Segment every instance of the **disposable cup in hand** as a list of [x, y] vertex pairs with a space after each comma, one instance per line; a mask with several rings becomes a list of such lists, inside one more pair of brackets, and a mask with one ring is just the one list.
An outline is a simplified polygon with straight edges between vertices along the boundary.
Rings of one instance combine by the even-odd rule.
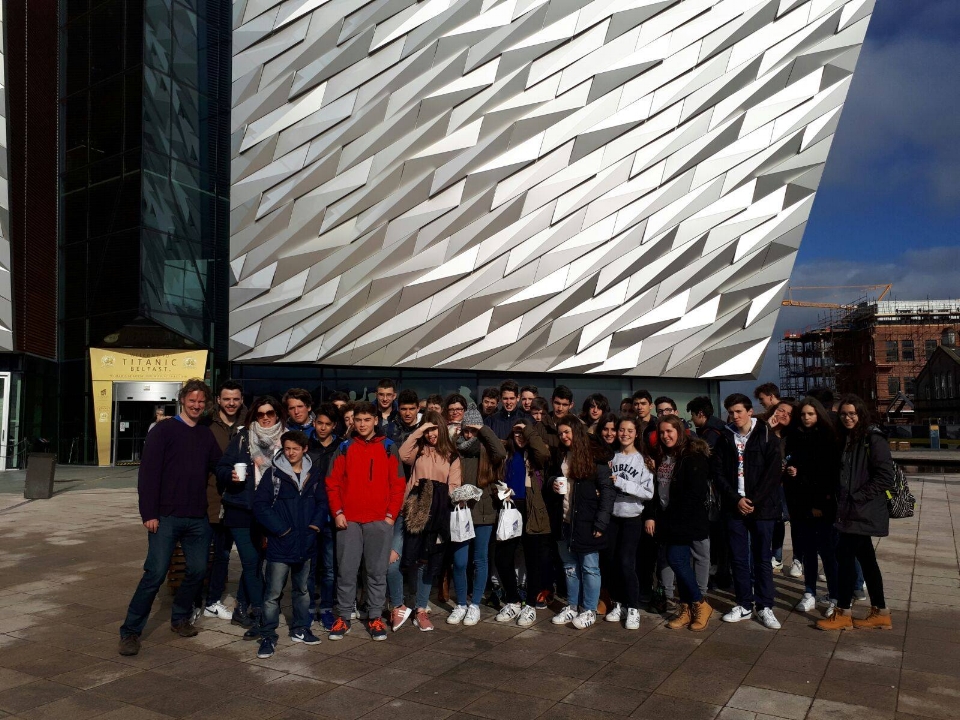
[[560, 476], [555, 479], [555, 490], [558, 494], [565, 495], [567, 492], [567, 480], [564, 476]]
[[238, 482], [242, 482], [245, 480], [247, 472], [247, 463], [238, 463], [234, 465], [234, 470], [238, 478]]

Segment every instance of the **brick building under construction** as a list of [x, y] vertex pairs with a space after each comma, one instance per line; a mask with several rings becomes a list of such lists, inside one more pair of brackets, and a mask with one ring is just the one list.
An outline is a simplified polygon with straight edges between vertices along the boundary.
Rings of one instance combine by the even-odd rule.
[[917, 375], [939, 344], [944, 328], [960, 327], [960, 300], [920, 300], [914, 301], [865, 301], [826, 312], [817, 324], [802, 331], [785, 333], [779, 344], [780, 389], [783, 396], [803, 397], [814, 386], [828, 387], [838, 394], [849, 392], [858, 394], [872, 406], [877, 418], [892, 422], [911, 422]]

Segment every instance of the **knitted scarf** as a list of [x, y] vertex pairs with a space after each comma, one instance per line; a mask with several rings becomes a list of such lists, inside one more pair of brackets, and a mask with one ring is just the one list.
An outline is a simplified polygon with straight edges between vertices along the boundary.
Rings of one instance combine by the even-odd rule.
[[[279, 422], [268, 428], [264, 428], [257, 422], [253, 422], [249, 428], [249, 437], [251, 458], [255, 469], [255, 484], [259, 485], [259, 480], [266, 468], [272, 466], [273, 457], [280, 447], [279, 439], [285, 430], [283, 424]], [[256, 462], [259, 457], [262, 462]]]
[[475, 455], [480, 443], [479, 436], [475, 435], [467, 440], [462, 434], [457, 436], [455, 443], [458, 453], [462, 456], [471, 457]]

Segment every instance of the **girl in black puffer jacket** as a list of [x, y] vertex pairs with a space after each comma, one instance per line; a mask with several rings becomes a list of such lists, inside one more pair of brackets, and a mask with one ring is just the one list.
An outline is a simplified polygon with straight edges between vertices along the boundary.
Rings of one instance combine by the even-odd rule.
[[784, 475], [783, 484], [791, 522], [795, 556], [803, 563], [805, 591], [796, 609], [802, 612], [811, 612], [816, 606], [817, 564], [818, 553], [822, 560], [828, 593], [826, 599], [828, 617], [834, 612], [837, 602], [837, 569], [835, 551], [837, 533], [833, 526], [836, 515], [836, 494], [839, 477], [840, 453], [834, 428], [823, 406], [815, 398], [807, 397], [800, 402], [796, 416], [798, 420], [786, 437], [787, 464]]
[[[886, 493], [894, 487], [894, 468], [886, 438], [876, 427], [869, 424], [870, 418], [864, 401], [855, 395], [846, 395], [840, 400], [839, 415], [844, 437], [841, 459], [839, 484], [837, 488], [837, 517], [835, 526], [839, 532], [837, 550], [838, 572], [838, 608], [832, 617], [817, 622], [817, 627], [825, 631], [852, 627], [891, 629], [890, 611], [885, 606], [882, 576], [877, 561], [872, 538], [886, 536], [889, 532], [889, 513]], [[866, 620], [852, 620], [850, 612], [856, 575], [856, 560], [860, 563], [869, 592], [872, 608]]]
[[583, 629], [595, 623], [600, 591], [599, 553], [607, 546], [606, 531], [611, 518], [616, 492], [609, 463], [612, 457], [608, 449], [598, 442], [592, 442], [583, 423], [574, 417], [566, 416], [556, 423], [562, 456], [560, 464], [561, 476], [552, 483], [554, 493], [562, 496], [563, 513], [559, 551], [566, 575], [568, 605], [551, 620], [555, 625], [573, 621], [574, 628]]
[[706, 629], [712, 609], [702, 594], [693, 569], [692, 544], [709, 537], [709, 447], [704, 441], [688, 435], [681, 419], [676, 414], [659, 417], [657, 425], [658, 442], [657, 453], [658, 457], [654, 499], [644, 510], [646, 532], [657, 537], [666, 547], [667, 560], [675, 575], [680, 599], [677, 612], [666, 626], [671, 629], [689, 628], [695, 632]]

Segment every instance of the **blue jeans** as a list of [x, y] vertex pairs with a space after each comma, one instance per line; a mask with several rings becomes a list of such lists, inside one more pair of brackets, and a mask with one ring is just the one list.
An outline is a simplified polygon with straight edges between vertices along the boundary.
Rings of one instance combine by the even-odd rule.
[[332, 610], [336, 605], [336, 573], [335, 550], [335, 534], [332, 526], [328, 523], [317, 536], [317, 553], [311, 560], [308, 581], [308, 586], [312, 607], [319, 598], [319, 610]]
[[562, 529], [562, 537], [558, 544], [560, 557], [565, 573], [567, 585], [567, 602], [572, 607], [578, 607], [583, 610], [597, 611], [601, 582], [599, 562], [599, 552], [579, 553], [572, 551], [569, 546], [571, 528], [569, 524], [565, 523]]
[[404, 517], [401, 515], [394, 524], [393, 537], [391, 550], [396, 552], [400, 557], [394, 562], [389, 562], [386, 577], [389, 601], [393, 608], [404, 606], [404, 581], [402, 572], [400, 567], [403, 549]]
[[[243, 607], [248, 606], [259, 609], [263, 608], [264, 585], [261, 567], [261, 555], [253, 541], [250, 528], [231, 528], [230, 530], [241, 560], [242, 572], [237, 597], [237, 603]], [[243, 601], [241, 605], [241, 596]]]
[[753, 609], [754, 603], [760, 608], [772, 608], [774, 601], [773, 568], [771, 563], [774, 520], [756, 520], [730, 515], [727, 519], [735, 593], [737, 604], [748, 609]]
[[291, 575], [293, 620], [290, 630], [291, 634], [297, 630], [308, 630], [312, 622], [309, 610], [309, 594], [307, 590], [307, 579], [309, 571], [309, 562], [305, 561], [294, 565], [267, 561], [266, 573], [267, 586], [260, 628], [261, 638], [270, 640], [276, 643], [278, 636], [276, 631], [279, 625], [280, 610], [279, 605], [279, 598], [286, 583], [288, 574]]
[[837, 581], [837, 563], [835, 551], [838, 538], [838, 534], [831, 523], [820, 520], [792, 520], [795, 545], [794, 554], [803, 563], [805, 592], [816, 595], [818, 575], [818, 555], [822, 560], [829, 598], [836, 599], [838, 590]]
[[[469, 541], [460, 543], [453, 543], [453, 578], [458, 604], [463, 605], [471, 604], [480, 605], [488, 576], [490, 538], [493, 532], [493, 525], [479, 525], [475, 527], [475, 538]], [[467, 569], [471, 548], [473, 552], [474, 567], [472, 596], [468, 597]]]
[[666, 545], [666, 559], [675, 576], [678, 591], [681, 602], [689, 604], [701, 602], [703, 598], [692, 564], [692, 554], [690, 545]]
[[212, 523], [211, 527], [213, 538], [213, 559], [210, 573], [205, 605], [208, 606], [216, 602], [221, 601], [225, 590], [233, 541], [230, 530], [221, 523]]
[[178, 540], [183, 551], [186, 565], [184, 578], [174, 597], [171, 621], [175, 623], [189, 620], [193, 607], [193, 602], [206, 574], [211, 528], [207, 518], [186, 518], [171, 516], [159, 517], [159, 526], [156, 533], [148, 533], [148, 549], [143, 575], [130, 602], [125, 622], [120, 629], [121, 637], [143, 634], [155, 597], [166, 578], [171, 558]]

